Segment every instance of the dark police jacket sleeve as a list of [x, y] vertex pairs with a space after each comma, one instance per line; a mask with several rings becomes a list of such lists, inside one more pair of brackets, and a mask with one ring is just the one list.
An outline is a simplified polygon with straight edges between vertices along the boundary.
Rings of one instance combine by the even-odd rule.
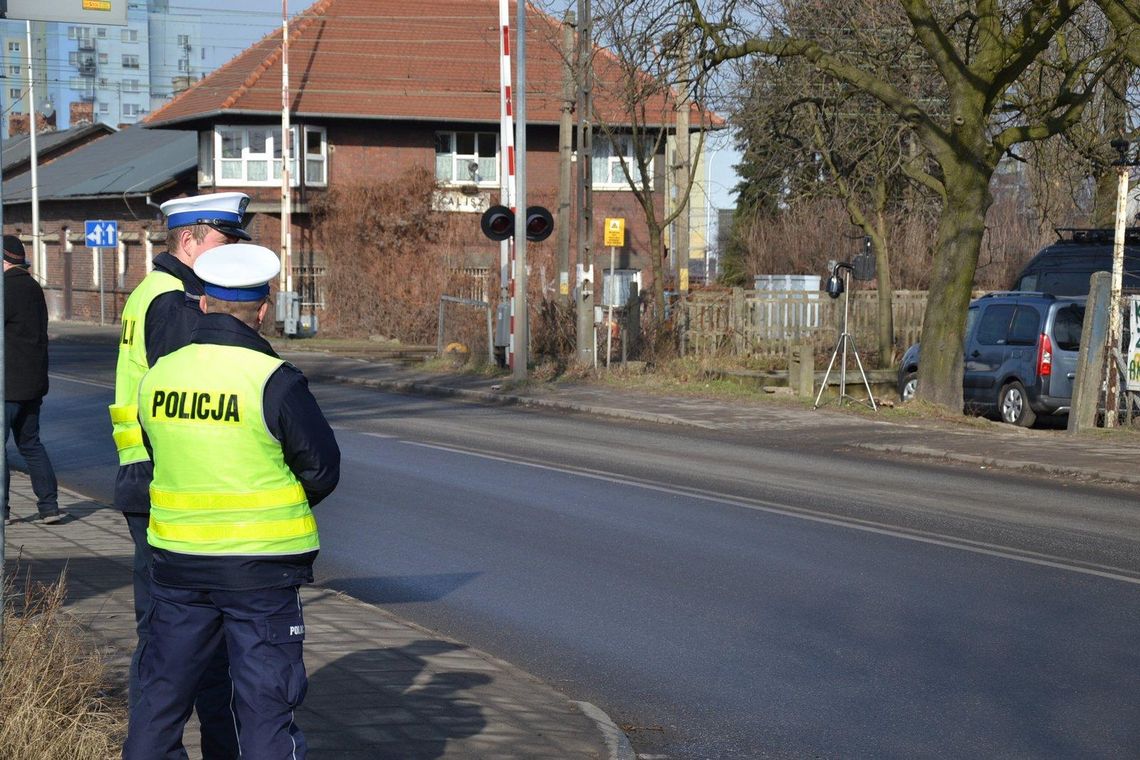
[[263, 397], [263, 409], [266, 423], [270, 431], [281, 443], [285, 461], [304, 488], [310, 506], [314, 506], [335, 490], [340, 474], [340, 451], [333, 432], [309, 389], [306, 378], [295, 366], [285, 363], [272, 374], [266, 384]]

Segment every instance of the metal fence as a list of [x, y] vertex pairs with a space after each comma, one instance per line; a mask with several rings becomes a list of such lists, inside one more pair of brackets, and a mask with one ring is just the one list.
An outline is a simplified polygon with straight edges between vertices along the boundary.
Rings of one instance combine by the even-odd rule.
[[[812, 343], [817, 356], [835, 347], [843, 316], [843, 297], [831, 299], [822, 291], [758, 291], [735, 288], [730, 290], [696, 290], [680, 303], [686, 328], [685, 350], [687, 354], [720, 354], [784, 358], [790, 345]], [[878, 291], [858, 291], [851, 293], [847, 328], [863, 353], [877, 350]], [[927, 297], [926, 291], [896, 291], [893, 295], [893, 310], [895, 345], [904, 348], [919, 340]]]

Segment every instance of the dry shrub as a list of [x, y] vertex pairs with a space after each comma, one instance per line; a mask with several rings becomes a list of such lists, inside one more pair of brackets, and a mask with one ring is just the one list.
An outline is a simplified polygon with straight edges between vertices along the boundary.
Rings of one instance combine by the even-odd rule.
[[334, 187], [314, 203], [315, 231], [329, 259], [327, 288], [329, 315], [340, 335], [352, 336], [382, 335], [413, 343], [435, 343], [440, 294], [459, 294], [468, 286], [456, 263], [448, 260], [448, 251], [453, 250], [458, 231], [453, 216], [432, 210], [432, 194], [437, 188], [434, 178], [423, 168], [413, 169], [393, 181]]
[[532, 322], [531, 337], [531, 348], [536, 362], [550, 361], [562, 370], [571, 363], [576, 351], [577, 310], [574, 303], [546, 298], [542, 298], [537, 304]]
[[6, 593], [4, 644], [0, 664], [0, 753], [5, 760], [103, 760], [117, 756], [125, 731], [126, 706], [122, 699], [110, 696], [106, 667], [77, 623], [63, 609], [65, 582], [64, 578], [49, 586], [28, 583], [22, 595]]

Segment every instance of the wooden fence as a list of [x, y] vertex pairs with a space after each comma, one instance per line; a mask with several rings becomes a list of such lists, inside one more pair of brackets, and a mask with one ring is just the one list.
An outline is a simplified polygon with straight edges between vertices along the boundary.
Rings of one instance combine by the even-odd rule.
[[[831, 299], [824, 291], [749, 291], [736, 287], [731, 290], [696, 290], [678, 304], [685, 327], [685, 354], [720, 354], [767, 357], [783, 361], [791, 344], [811, 343], [817, 357], [834, 349], [842, 326], [844, 298]], [[878, 291], [859, 291], [850, 293], [848, 328], [861, 354], [868, 356], [877, 351]], [[919, 339], [926, 303], [926, 291], [896, 291], [893, 296], [895, 346], [901, 351]]]

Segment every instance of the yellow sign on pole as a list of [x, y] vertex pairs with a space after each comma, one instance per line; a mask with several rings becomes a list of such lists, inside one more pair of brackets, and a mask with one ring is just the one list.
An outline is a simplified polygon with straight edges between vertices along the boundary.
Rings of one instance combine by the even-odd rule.
[[624, 247], [625, 243], [625, 218], [605, 218], [604, 237], [604, 245], [608, 247]]

